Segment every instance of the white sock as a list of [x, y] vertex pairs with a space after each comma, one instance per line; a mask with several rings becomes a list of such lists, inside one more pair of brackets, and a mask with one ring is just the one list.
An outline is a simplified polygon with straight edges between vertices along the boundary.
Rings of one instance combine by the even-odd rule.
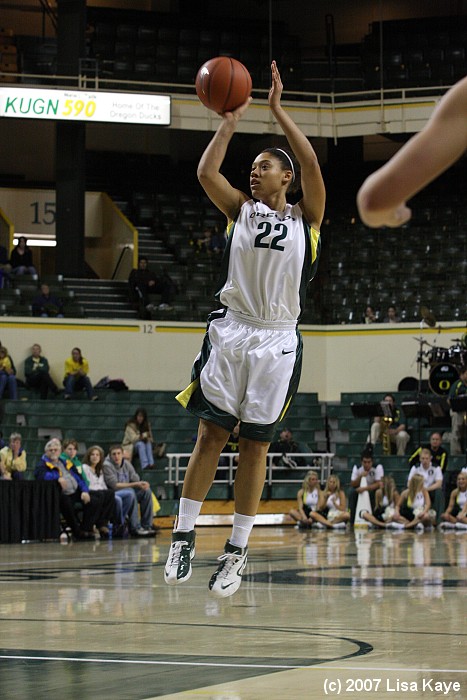
[[175, 531], [180, 531], [189, 532], [194, 530], [196, 520], [200, 512], [202, 506], [202, 502], [180, 497], [179, 512], [174, 530]]
[[332, 528], [337, 529], [342, 529], [346, 528], [346, 523], [344, 522], [340, 522], [335, 524], [334, 525], [333, 523]]
[[255, 516], [249, 516], [240, 514], [235, 512], [234, 514], [232, 534], [229, 540], [231, 544], [237, 547], [245, 548], [247, 545], [249, 537], [255, 521]]
[[405, 524], [400, 522], [392, 521], [390, 524], [392, 528], [397, 529], [405, 529]]

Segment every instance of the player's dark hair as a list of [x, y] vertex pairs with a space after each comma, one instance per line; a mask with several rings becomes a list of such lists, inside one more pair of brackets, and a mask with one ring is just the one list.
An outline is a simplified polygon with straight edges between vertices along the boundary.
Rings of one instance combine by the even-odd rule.
[[293, 194], [299, 191], [301, 186], [301, 172], [300, 165], [293, 153], [289, 150], [276, 147], [271, 147], [263, 150], [262, 153], [269, 153], [275, 157], [280, 161], [283, 170], [292, 170], [293, 177], [287, 189], [287, 193]]

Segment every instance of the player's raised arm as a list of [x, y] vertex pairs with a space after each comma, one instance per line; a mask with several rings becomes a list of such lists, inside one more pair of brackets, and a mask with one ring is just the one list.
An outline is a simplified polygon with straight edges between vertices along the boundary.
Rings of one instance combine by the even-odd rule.
[[197, 175], [200, 183], [211, 201], [230, 219], [234, 219], [243, 202], [249, 199], [248, 195], [233, 187], [224, 176], [219, 172], [225, 157], [230, 140], [235, 132], [237, 123], [251, 102], [251, 97], [245, 103], [232, 112], [227, 112], [222, 115], [222, 121], [215, 134], [202, 155], [197, 170]]
[[301, 173], [301, 186], [303, 194], [301, 206], [309, 224], [319, 230], [324, 215], [325, 201], [325, 188], [317, 156], [310, 142], [281, 105], [281, 98], [283, 87], [280, 74], [275, 61], [271, 65], [271, 73], [272, 83], [269, 95], [269, 104], [272, 112], [282, 129], [292, 150], [300, 165]]
[[400, 226], [410, 219], [411, 211], [406, 205], [406, 201], [412, 197], [456, 161], [467, 150], [467, 78], [464, 78], [448, 91], [437, 106], [423, 130], [413, 137], [381, 168], [366, 179], [357, 195], [357, 204], [362, 221], [369, 226], [376, 227], [385, 225], [392, 227]]

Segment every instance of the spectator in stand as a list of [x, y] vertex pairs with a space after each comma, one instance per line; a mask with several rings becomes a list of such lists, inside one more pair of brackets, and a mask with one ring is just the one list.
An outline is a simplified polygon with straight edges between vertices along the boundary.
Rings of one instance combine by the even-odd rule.
[[[108, 488], [117, 492], [126, 491], [123, 495], [132, 502], [128, 511], [130, 522], [130, 535], [140, 537], [154, 536], [154, 530], [152, 526], [154, 514], [153, 509], [152, 494], [149, 483], [140, 479], [130, 461], [126, 459], [121, 445], [113, 445], [104, 461], [104, 479]], [[138, 503], [141, 511], [141, 519], [138, 513]]]
[[197, 249], [196, 250], [197, 253], [205, 253], [207, 254], [211, 252], [211, 248], [212, 230], [207, 226], [197, 239], [196, 242]]
[[129, 461], [132, 461], [134, 448], [136, 450], [142, 469], [154, 469], [154, 454], [153, 450], [154, 440], [149, 420], [145, 408], [138, 408], [133, 416], [126, 422], [122, 446]]
[[390, 305], [387, 309], [387, 313], [383, 321], [385, 323], [399, 323], [401, 320], [394, 305]]
[[197, 252], [203, 252], [209, 255], [218, 255], [222, 254], [225, 247], [225, 237], [219, 233], [217, 227], [213, 228], [207, 227], [201, 236], [196, 240]]
[[74, 391], [85, 389], [88, 399], [93, 401], [98, 400], [98, 396], [94, 394], [92, 385], [88, 375], [89, 373], [89, 363], [83, 356], [80, 348], [74, 347], [71, 352], [71, 356], [65, 362], [65, 374], [63, 382], [65, 389], [64, 399], [70, 399]]
[[111, 520], [113, 522], [115, 512], [115, 500], [111, 491], [103, 493], [99, 490], [95, 491], [91, 486], [88, 478], [88, 474], [83, 464], [78, 456], [78, 450], [79, 448], [77, 440], [73, 438], [68, 438], [63, 441], [63, 451], [60, 458], [73, 462], [72, 463], [79, 474], [87, 484], [92, 498], [99, 501], [99, 515], [96, 521], [96, 526], [102, 539], [107, 539], [109, 536], [109, 530], [108, 525]]
[[[362, 453], [360, 466], [354, 465], [351, 476], [349, 495], [350, 521], [354, 525], [358, 495], [364, 491], [368, 491], [372, 508], [373, 511], [375, 507], [375, 493], [377, 489], [381, 489], [383, 485], [384, 469], [381, 464], [374, 466], [373, 459], [373, 455], [371, 450], [366, 449]], [[361, 481], [364, 476], [366, 479], [366, 485], [361, 485]]]
[[457, 476], [457, 488], [452, 491], [450, 497], [448, 506], [443, 514], [442, 512], [440, 528], [456, 527], [457, 522], [462, 522], [465, 517], [465, 512], [467, 504], [467, 474], [461, 471]]
[[283, 427], [279, 434], [279, 439], [271, 443], [269, 450], [270, 453], [282, 453], [282, 457], [273, 457], [273, 464], [290, 468], [295, 468], [298, 466], [306, 466], [306, 459], [303, 457], [297, 457], [289, 456], [302, 452], [311, 452], [308, 446], [302, 446], [306, 449], [301, 449], [300, 445], [294, 440], [293, 434], [289, 427]]
[[0, 346], [0, 398], [2, 398], [4, 393], [5, 388], [8, 388], [9, 398], [12, 400], [16, 400], [18, 395], [17, 388], [17, 382], [12, 361], [8, 354], [8, 349], [4, 346]]
[[[86, 482], [76, 469], [70, 460], [61, 458], [62, 446], [60, 440], [54, 438], [46, 443], [43, 455], [35, 470], [35, 476], [37, 480], [56, 481], [60, 487], [60, 509], [65, 520], [70, 529], [75, 540], [95, 539], [94, 526], [100, 517], [100, 505], [98, 499], [91, 496]], [[82, 504], [83, 510], [82, 524], [80, 523], [76, 510], [76, 504]]]
[[37, 271], [33, 264], [32, 253], [31, 249], [27, 246], [27, 240], [24, 236], [20, 236], [17, 244], [12, 250], [10, 258], [10, 262], [12, 270], [12, 274], [17, 275], [29, 274], [33, 275], [37, 275]]
[[73, 465], [79, 474], [89, 486], [87, 478], [84, 472], [82, 463], [78, 455], [79, 446], [77, 440], [73, 438], [66, 438], [62, 444], [63, 453], [60, 455], [62, 459], [70, 461]]
[[372, 445], [375, 445], [381, 437], [381, 421], [386, 420], [387, 425], [385, 426], [389, 437], [390, 443], [396, 445], [397, 456], [404, 456], [408, 442], [410, 441], [410, 436], [407, 432], [405, 423], [400, 422], [401, 414], [395, 403], [395, 398], [391, 393], [384, 396], [383, 402], [387, 404], [392, 416], [391, 418], [375, 416], [370, 431], [370, 441]]
[[47, 398], [49, 391], [55, 396], [60, 392], [49, 373], [49, 364], [47, 358], [42, 356], [42, 350], [39, 344], [32, 345], [32, 355], [25, 359], [24, 369], [26, 382], [26, 386], [31, 389], [39, 389], [40, 395], [40, 399], [45, 400]]
[[33, 298], [32, 305], [33, 316], [48, 317], [63, 317], [63, 303], [61, 299], [50, 293], [49, 285], [44, 283], [40, 287], [40, 294]]
[[[431, 451], [433, 466], [439, 466], [443, 474], [443, 488], [446, 502], [449, 501], [450, 494], [456, 486], [455, 473], [451, 474], [448, 471], [448, 452], [442, 445], [442, 436], [440, 432], [435, 431], [430, 434], [430, 444], [424, 446]], [[420, 456], [423, 446], [422, 445], [409, 457], [409, 467], [418, 466], [420, 462]]]
[[218, 227], [216, 225], [212, 230], [210, 245], [210, 249], [212, 254], [216, 256], [222, 254], [225, 248], [226, 242], [226, 237], [224, 232], [220, 232]]
[[[11, 355], [8, 354], [8, 350], [7, 352], [7, 356], [10, 362], [11, 366], [12, 369], [15, 376], [17, 374], [15, 365]], [[0, 349], [2, 346], [2, 344], [0, 340]]]
[[83, 459], [83, 470], [88, 482], [90, 491], [100, 498], [104, 501], [103, 512], [107, 512], [108, 520], [115, 523], [114, 537], [121, 537], [125, 535], [125, 524], [126, 518], [130, 509], [133, 504], [132, 493], [126, 495], [125, 490], [116, 491], [110, 490], [105, 482], [103, 470], [104, 468], [104, 451], [100, 446], [96, 445], [88, 449]]
[[26, 451], [22, 446], [22, 435], [14, 431], [10, 436], [8, 446], [4, 446], [0, 451], [0, 470], [3, 479], [23, 479], [27, 466], [27, 456]]
[[438, 519], [440, 518], [444, 508], [443, 488], [443, 474], [440, 467], [433, 465], [431, 451], [427, 448], [422, 448], [420, 455], [420, 463], [416, 466], [412, 466], [408, 478], [408, 485], [414, 475], [418, 474], [422, 476], [424, 481], [424, 485], [430, 497], [430, 499]]
[[435, 431], [430, 434], [430, 444], [428, 445], [418, 447], [416, 451], [409, 457], [409, 467], [420, 465], [420, 455], [423, 448], [429, 449], [431, 453], [431, 459], [433, 466], [439, 466], [444, 475], [447, 471], [448, 459], [448, 453], [446, 449], [442, 447], [442, 436], [440, 432]]
[[130, 301], [139, 309], [140, 318], [150, 318], [151, 311], [155, 309], [154, 304], [150, 304], [149, 294], [153, 293], [161, 295], [161, 302], [157, 308], [163, 311], [167, 311], [172, 309], [171, 304], [175, 296], [176, 288], [174, 283], [169, 275], [165, 274], [159, 277], [148, 268], [148, 259], [142, 255], [138, 261], [138, 268], [131, 271], [128, 281]]
[[378, 317], [377, 314], [372, 306], [368, 305], [365, 310], [364, 317], [364, 323], [369, 324], [374, 323], [378, 321]]

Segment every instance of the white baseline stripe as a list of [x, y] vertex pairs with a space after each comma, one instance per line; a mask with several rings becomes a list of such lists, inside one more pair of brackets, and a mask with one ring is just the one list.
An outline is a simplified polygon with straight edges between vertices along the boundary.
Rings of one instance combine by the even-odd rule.
[[110, 659], [67, 657], [61, 657], [25, 655], [8, 655], [0, 655], [0, 659], [16, 660], [71, 661], [90, 663], [99, 663], [141, 665], [162, 665], [185, 666], [208, 667], [250, 668], [267, 669], [279, 669], [290, 670], [294, 669], [347, 671], [354, 670], [360, 672], [365, 671], [378, 671], [408, 673], [412, 672], [435, 673], [456, 673], [463, 674], [467, 673], [467, 669], [452, 669], [406, 668], [391, 667], [341, 666], [330, 666], [323, 664], [310, 666], [273, 664], [269, 665], [263, 664], [244, 664], [200, 662], [156, 661], [120, 659]]
[[89, 663], [126, 664], [137, 665], [162, 665], [185, 666], [210, 667], [250, 668], [267, 669], [305, 669], [309, 666], [293, 665], [246, 664], [223, 663], [201, 662], [193, 662], [171, 661], [115, 659], [84, 658], [74, 657], [60, 657], [24, 655], [8, 655], [0, 655], [0, 659], [14, 660], [71, 661]]

